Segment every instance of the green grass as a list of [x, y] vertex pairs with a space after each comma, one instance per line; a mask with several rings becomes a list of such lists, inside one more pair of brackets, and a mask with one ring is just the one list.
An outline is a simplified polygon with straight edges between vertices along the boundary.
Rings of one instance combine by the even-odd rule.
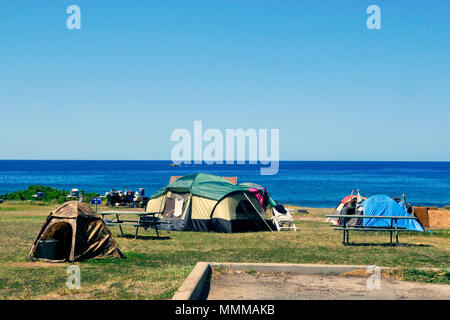
[[428, 283], [439, 283], [450, 284], [450, 274], [447, 270], [435, 271], [428, 271], [411, 268], [407, 268], [403, 270], [403, 279], [409, 281], [418, 281]]
[[0, 213], [3, 212], [7, 212], [14, 211], [16, 212], [21, 211], [40, 210], [44, 207], [50, 208], [54, 208], [49, 204], [45, 204], [40, 202], [34, 201], [16, 201], [18, 202], [12, 201], [8, 201], [0, 204]]
[[[396, 247], [388, 246], [389, 233], [350, 233], [351, 242], [366, 243], [368, 245], [346, 246], [341, 245], [341, 232], [333, 231], [324, 220], [323, 216], [332, 210], [320, 209], [311, 209], [312, 214], [295, 216], [298, 232], [274, 232], [231, 234], [188, 232], [169, 232], [161, 231], [161, 235], [169, 238], [165, 240], [155, 240], [153, 229], [142, 233], [143, 237], [135, 240], [132, 236], [121, 238], [117, 227], [112, 227], [111, 230], [127, 259], [100, 259], [77, 263], [81, 270], [81, 289], [72, 291], [65, 287], [67, 264], [55, 264], [27, 261], [26, 257], [46, 217], [53, 207], [17, 207], [21, 210], [1, 210], [6, 206], [15, 207], [4, 203], [0, 205], [0, 299], [170, 299], [198, 261], [308, 263], [374, 265], [399, 268], [406, 280], [440, 283], [448, 283], [448, 273], [422, 271], [418, 268], [449, 268], [450, 238], [448, 231], [439, 231], [431, 233], [402, 233], [399, 240], [405, 244]], [[134, 235], [134, 228], [125, 227], [124, 231], [130, 235]]]

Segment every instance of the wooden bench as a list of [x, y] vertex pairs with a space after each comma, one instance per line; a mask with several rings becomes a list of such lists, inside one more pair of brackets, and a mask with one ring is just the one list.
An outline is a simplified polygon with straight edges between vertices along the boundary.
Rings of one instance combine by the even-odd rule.
[[[137, 238], [138, 234], [139, 228], [144, 228], [145, 230], [149, 228], [154, 228], [159, 239], [158, 225], [165, 223], [160, 221], [158, 217], [154, 216], [157, 214], [161, 214], [161, 212], [147, 212], [125, 211], [107, 211], [105, 212], [99, 212], [99, 213], [107, 226], [119, 226], [122, 237], [124, 236], [122, 226], [131, 226], [136, 228], [135, 239]], [[122, 219], [120, 216], [123, 215], [135, 215], [137, 219]], [[108, 216], [113, 216], [112, 221], [104, 218]]]
[[[326, 217], [331, 218], [336, 218], [343, 219], [344, 225], [330, 225], [335, 230], [339, 230], [343, 231], [343, 239], [342, 243], [345, 245], [349, 245], [349, 231], [374, 232], [390, 232], [390, 244], [393, 245], [393, 235], [395, 232], [396, 244], [399, 243], [398, 239], [400, 231], [412, 231], [405, 228], [398, 227], [398, 220], [405, 219], [409, 219], [418, 220], [414, 217], [396, 216], [385, 216], [363, 215], [326, 215]], [[388, 227], [359, 226], [349, 226], [348, 221], [353, 218], [358, 219], [386, 219], [390, 220], [390, 226]]]

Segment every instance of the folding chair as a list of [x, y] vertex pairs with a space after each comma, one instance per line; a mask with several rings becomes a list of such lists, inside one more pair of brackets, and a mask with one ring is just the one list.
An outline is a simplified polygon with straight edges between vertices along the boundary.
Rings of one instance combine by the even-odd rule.
[[286, 214], [283, 214], [279, 212], [274, 208], [272, 208], [273, 214], [274, 215], [272, 219], [273, 223], [274, 223], [278, 231], [285, 231], [290, 230], [297, 231], [297, 229], [294, 223], [292, 215], [291, 216], [292, 209], [286, 209]]

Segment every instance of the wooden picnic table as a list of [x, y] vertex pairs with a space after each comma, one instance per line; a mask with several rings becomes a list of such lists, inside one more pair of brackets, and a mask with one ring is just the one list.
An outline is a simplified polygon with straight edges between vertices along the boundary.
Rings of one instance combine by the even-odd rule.
[[[122, 226], [128, 225], [136, 228], [135, 239], [136, 239], [138, 235], [138, 231], [140, 227], [147, 229], [151, 227], [155, 229], [158, 240], [159, 238], [158, 225], [164, 223], [158, 220], [160, 219], [154, 215], [163, 213], [161, 212], [152, 212], [130, 211], [106, 211], [104, 212], [99, 212], [99, 213], [107, 226], [119, 226], [120, 231], [123, 238], [123, 231]], [[120, 216], [123, 215], [135, 215], [138, 219], [122, 219]], [[108, 216], [114, 216], [111, 220], [104, 218]]]
[[[343, 219], [344, 223], [343, 226], [330, 225], [336, 230], [343, 230], [343, 244], [349, 245], [349, 231], [362, 231], [366, 232], [375, 231], [383, 231], [390, 232], [390, 244], [393, 244], [393, 234], [395, 231], [396, 239], [396, 244], [400, 243], [398, 242], [399, 231], [411, 231], [404, 228], [398, 227], [398, 220], [400, 219], [418, 220], [414, 217], [398, 216], [386, 216], [364, 215], [326, 215], [326, 217], [331, 218], [336, 218]], [[353, 218], [372, 219], [390, 219], [390, 227], [364, 226], [348, 226], [348, 220]]]

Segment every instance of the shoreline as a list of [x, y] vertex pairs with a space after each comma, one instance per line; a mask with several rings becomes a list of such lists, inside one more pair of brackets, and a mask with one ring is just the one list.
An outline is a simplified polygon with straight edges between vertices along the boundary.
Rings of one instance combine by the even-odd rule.
[[[61, 205], [58, 203], [53, 201], [47, 202], [42, 202], [34, 200], [5, 200], [2, 202], [0, 202], [0, 211], [15, 211], [13, 210], [8, 210], [6, 205], [29, 206], [33, 208], [46, 207], [51, 207]], [[298, 204], [283, 203], [281, 202], [284, 206], [290, 209], [299, 210], [305, 210], [308, 212], [293, 212], [303, 215], [307, 215], [311, 213], [307, 211], [311, 210], [316, 211], [321, 210], [334, 211], [329, 214], [332, 214], [337, 207], [326, 206], [320, 207], [297, 205]], [[450, 205], [441, 206], [422, 206], [425, 207], [436, 207], [440, 210], [445, 210], [450, 211]], [[98, 208], [111, 208], [103, 204], [98, 206]], [[118, 206], [117, 208], [132, 208], [125, 206]], [[418, 205], [412, 205], [415, 207], [423, 207]], [[91, 206], [90, 202], [84, 202]], [[134, 208], [137, 209], [143, 209], [141, 208]], [[1, 210], [5, 208], [6, 210]]]

